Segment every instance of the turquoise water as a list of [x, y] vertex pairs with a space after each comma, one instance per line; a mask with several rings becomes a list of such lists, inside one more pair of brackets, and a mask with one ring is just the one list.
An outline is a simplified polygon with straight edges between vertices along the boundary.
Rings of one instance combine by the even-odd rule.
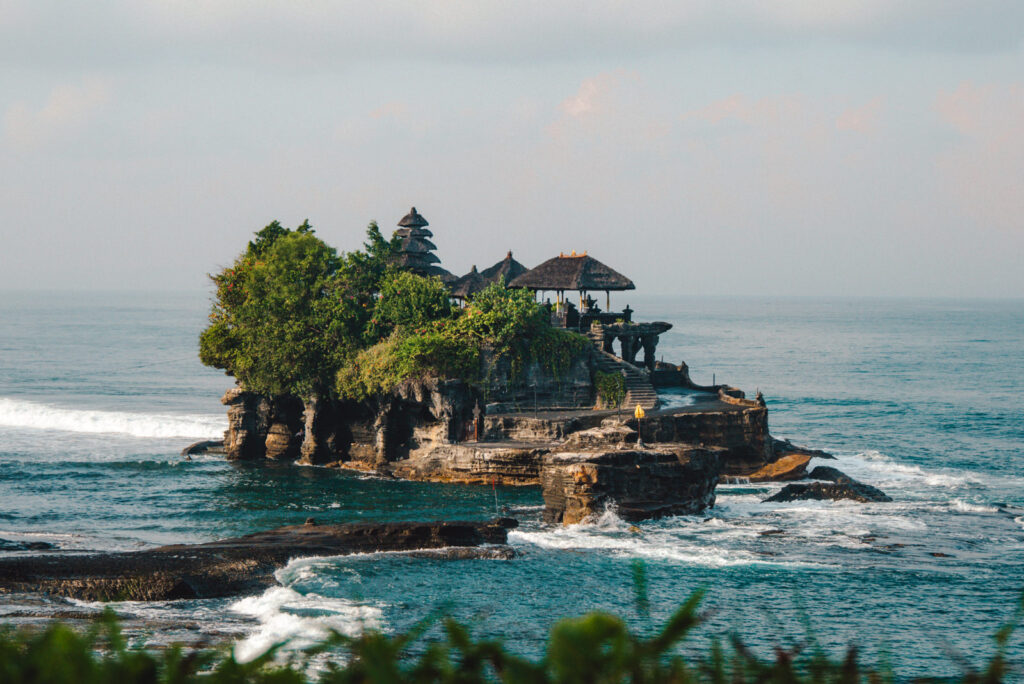
[[[350, 631], [368, 625], [400, 631], [443, 602], [482, 634], [502, 634], [519, 651], [537, 654], [553, 621], [599, 607], [636, 618], [630, 579], [634, 559], [647, 563], [655, 624], [698, 587], [708, 588], [709, 623], [692, 644], [696, 649], [712, 634], [736, 633], [761, 652], [805, 641], [804, 615], [827, 650], [857, 643], [870, 655], [885, 650], [901, 676], [958, 672], [950, 651], [977, 662], [991, 652], [991, 634], [1024, 589], [1024, 302], [881, 300], [629, 298], [640, 319], [673, 322], [658, 351], [668, 361], [686, 360], [697, 382], [723, 381], [767, 396], [773, 434], [837, 454], [837, 467], [893, 496], [893, 504], [858, 504], [846, 502], [760, 503], [779, 486], [721, 485], [716, 508], [705, 515], [642, 523], [636, 535], [610, 511], [597, 524], [555, 529], [541, 524], [538, 490], [498, 487], [498, 498], [524, 522], [510, 539], [523, 555], [514, 561], [436, 561], [386, 553], [334, 559], [296, 559], [278, 574], [284, 585], [244, 599], [118, 605], [121, 613], [170, 621], [201, 621], [208, 633], [236, 639], [243, 656], [281, 637], [314, 638], [327, 626]], [[215, 456], [184, 462], [178, 454], [185, 443], [219, 434], [226, 424], [219, 396], [233, 383], [195, 360], [196, 336], [206, 321], [207, 295], [7, 293], [0, 304], [0, 538], [49, 540], [68, 550], [139, 548], [174, 541], [201, 541], [316, 518], [322, 521], [491, 517], [495, 510], [491, 488], [400, 482], [314, 468], [232, 465]], [[0, 615], [18, 609], [18, 597], [0, 598]], [[1018, 638], [1013, 657], [1024, 659]]]

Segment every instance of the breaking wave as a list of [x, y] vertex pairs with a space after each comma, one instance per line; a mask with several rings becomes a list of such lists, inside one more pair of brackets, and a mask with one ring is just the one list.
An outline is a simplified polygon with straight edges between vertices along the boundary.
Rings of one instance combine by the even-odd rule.
[[222, 435], [227, 426], [225, 418], [220, 416], [156, 414], [110, 411], [69, 409], [35, 402], [0, 397], [0, 426], [5, 427], [51, 430], [79, 433], [98, 433], [119, 434], [147, 438], [166, 438], [175, 437], [214, 438]]
[[367, 629], [381, 629], [383, 621], [383, 612], [378, 606], [364, 605], [346, 599], [327, 597], [314, 593], [302, 594], [286, 585], [268, 588], [262, 595], [244, 598], [230, 605], [232, 611], [255, 618], [260, 623], [253, 633], [235, 644], [234, 651], [236, 658], [242, 662], [251, 661], [276, 645], [284, 643], [287, 650], [299, 650], [320, 643], [329, 636], [331, 630], [353, 637]]
[[[703, 518], [684, 516], [664, 520], [656, 524], [633, 525], [619, 518], [614, 507], [610, 506], [592, 522], [531, 531], [519, 529], [508, 532], [509, 543], [515, 546], [526, 544], [549, 550], [584, 550], [628, 558], [636, 558], [705, 567], [728, 567], [770, 564], [791, 567], [815, 567], [813, 562], [771, 559], [746, 549], [732, 548], [713, 543], [694, 534], [696, 527], [701, 526]], [[752, 534], [756, 537], [757, 531], [734, 530], [741, 535]], [[723, 532], [730, 534], [735, 531], [730, 529]]]

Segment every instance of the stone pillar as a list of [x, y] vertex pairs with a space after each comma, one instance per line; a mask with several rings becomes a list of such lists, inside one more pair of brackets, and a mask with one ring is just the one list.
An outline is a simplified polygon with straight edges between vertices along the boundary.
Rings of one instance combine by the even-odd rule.
[[267, 430], [268, 417], [270, 410], [269, 402], [266, 397], [236, 387], [226, 392], [221, 401], [228, 406], [228, 429], [225, 434], [225, 447], [226, 457], [230, 460], [246, 460], [263, 458], [265, 454], [265, 441]]
[[613, 345], [615, 339], [613, 335], [606, 333], [604, 333], [602, 339], [602, 350], [608, 353], [614, 354], [614, 350]]
[[271, 409], [271, 415], [265, 441], [265, 458], [276, 460], [293, 460], [298, 458], [303, 440], [303, 404], [297, 397], [285, 395], [274, 398]]
[[644, 366], [650, 371], [654, 371], [656, 360], [655, 351], [659, 338], [657, 335], [649, 334], [641, 335], [641, 342], [644, 353]]
[[331, 402], [317, 397], [310, 397], [304, 402], [303, 411], [303, 438], [300, 450], [300, 463], [308, 465], [319, 465], [335, 460], [330, 444], [334, 431], [334, 419]]
[[622, 335], [620, 339], [622, 350], [622, 358], [629, 363], [635, 365], [637, 353], [639, 351], [640, 343], [636, 336], [632, 335]]

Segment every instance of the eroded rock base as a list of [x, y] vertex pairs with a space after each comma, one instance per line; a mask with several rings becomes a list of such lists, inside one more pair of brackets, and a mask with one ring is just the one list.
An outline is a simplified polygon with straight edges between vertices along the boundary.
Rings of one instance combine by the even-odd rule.
[[714, 505], [720, 467], [718, 454], [706, 449], [677, 447], [676, 450], [634, 449], [560, 453], [550, 454], [544, 458], [542, 474], [542, 490], [545, 503], [544, 518], [546, 522], [574, 524], [598, 517], [608, 506], [614, 506], [622, 519], [634, 521], [671, 515], [694, 514]]

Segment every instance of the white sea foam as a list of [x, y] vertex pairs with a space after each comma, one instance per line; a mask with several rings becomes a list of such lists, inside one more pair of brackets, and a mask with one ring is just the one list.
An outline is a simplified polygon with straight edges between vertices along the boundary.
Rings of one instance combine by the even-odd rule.
[[949, 504], [950, 508], [955, 511], [965, 513], [998, 513], [999, 509], [993, 506], [989, 506], [974, 504], [958, 499], [953, 499]]
[[[803, 562], [777, 561], [744, 549], [728, 548], [715, 542], [734, 536], [757, 536], [757, 530], [738, 530], [728, 528], [728, 523], [722, 523], [714, 528], [705, 528], [703, 519], [690, 517], [671, 518], [652, 525], [648, 523], [635, 527], [617, 517], [614, 508], [608, 508], [594, 522], [532, 531], [518, 529], [509, 532], [509, 542], [514, 545], [527, 544], [547, 549], [595, 551], [630, 558], [642, 558], [709, 567], [724, 567], [757, 564], [785, 565], [794, 567], [815, 565]], [[706, 529], [713, 529], [712, 535], [701, 534]]]
[[359, 635], [364, 629], [381, 629], [383, 615], [380, 607], [363, 605], [345, 599], [326, 597], [314, 593], [302, 594], [289, 587], [274, 586], [259, 596], [244, 598], [230, 605], [232, 611], [256, 618], [260, 624], [255, 632], [235, 644], [235, 657], [242, 662], [251, 661], [275, 645], [284, 643], [286, 649], [302, 649], [323, 641], [332, 630], [351, 636]]
[[100, 433], [123, 434], [135, 437], [150, 438], [190, 437], [199, 438], [213, 438], [222, 435], [227, 426], [224, 416], [159, 414], [62, 408], [35, 402], [0, 397], [0, 426], [82, 433]]
[[920, 466], [900, 463], [879, 451], [869, 450], [852, 456], [842, 456], [836, 465], [852, 477], [882, 487], [887, 483], [897, 486], [904, 485], [923, 485], [929, 487], [954, 488], [970, 487], [984, 483], [984, 478], [977, 474], [965, 471], [954, 472], [925, 469]]

